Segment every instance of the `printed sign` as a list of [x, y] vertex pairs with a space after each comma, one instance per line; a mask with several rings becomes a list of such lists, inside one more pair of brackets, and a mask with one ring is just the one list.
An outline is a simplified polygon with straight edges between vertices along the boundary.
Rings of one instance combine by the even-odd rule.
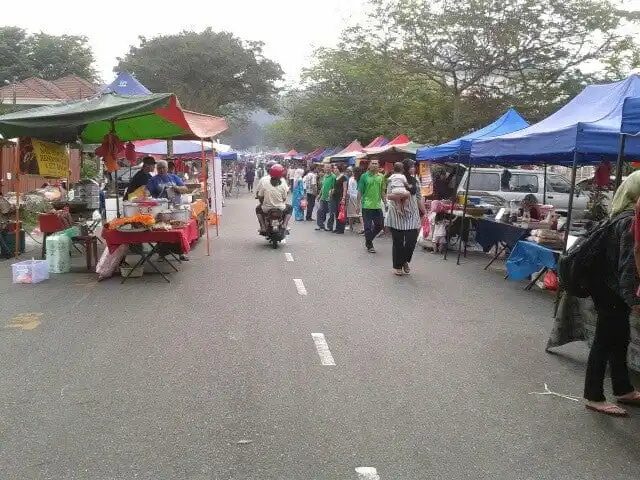
[[431, 196], [433, 193], [433, 181], [431, 173], [431, 166], [430, 162], [418, 162], [418, 174], [420, 182], [422, 196], [425, 197]]
[[66, 145], [61, 145], [42, 141], [26, 137], [20, 138], [20, 173], [30, 175], [38, 175], [50, 178], [67, 178], [69, 174], [68, 170], [69, 160], [69, 153]]

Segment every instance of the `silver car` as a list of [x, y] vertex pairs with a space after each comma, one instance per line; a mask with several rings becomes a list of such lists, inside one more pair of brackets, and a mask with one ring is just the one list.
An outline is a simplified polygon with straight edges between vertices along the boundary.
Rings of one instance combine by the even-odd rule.
[[[544, 170], [505, 169], [497, 168], [472, 168], [469, 189], [469, 195], [482, 197], [485, 203], [495, 204], [498, 206], [507, 205], [513, 200], [520, 202], [527, 194], [534, 194], [539, 204], [543, 202], [544, 180]], [[546, 204], [553, 205], [556, 211], [565, 214], [568, 210], [571, 186], [570, 182], [564, 177], [551, 171], [547, 172]], [[573, 201], [573, 218], [583, 218], [587, 206], [588, 197], [580, 189], [576, 188]], [[468, 173], [468, 169], [464, 174], [458, 187], [458, 194], [464, 194]], [[499, 201], [494, 199], [501, 199], [503, 203]], [[510, 174], [505, 174], [506, 170]]]

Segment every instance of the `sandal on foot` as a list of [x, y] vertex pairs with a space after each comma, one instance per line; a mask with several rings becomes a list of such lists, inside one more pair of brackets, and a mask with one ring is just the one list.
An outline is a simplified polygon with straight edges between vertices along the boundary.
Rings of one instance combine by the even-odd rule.
[[405, 262], [402, 268], [405, 274], [409, 274], [411, 270], [408, 262]]
[[640, 392], [635, 391], [625, 395], [617, 398], [617, 403], [625, 405], [640, 407]]
[[402, 276], [406, 273], [401, 269], [392, 269], [392, 271], [395, 275], [400, 276]]
[[628, 412], [614, 404], [604, 402], [600, 403], [589, 403], [585, 404], [586, 408], [597, 412], [616, 417], [624, 417], [628, 416]]

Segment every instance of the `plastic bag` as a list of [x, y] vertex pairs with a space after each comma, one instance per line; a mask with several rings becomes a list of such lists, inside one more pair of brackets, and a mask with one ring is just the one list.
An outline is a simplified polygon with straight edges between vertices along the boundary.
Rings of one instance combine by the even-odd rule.
[[110, 253], [108, 248], [105, 249], [96, 267], [96, 272], [98, 275], [98, 281], [103, 280], [111, 277], [122, 261], [125, 257], [128, 249], [128, 245], [120, 245], [113, 254]]
[[543, 283], [544, 289], [554, 291], [556, 291], [558, 287], [558, 279], [556, 274], [552, 271], [548, 271], [545, 275]]
[[307, 203], [306, 199], [302, 199], [300, 202], [300, 208], [302, 209], [306, 209], [307, 207]]
[[429, 238], [430, 228], [430, 222], [428, 216], [425, 216], [423, 222], [422, 230], [422, 234], [423, 238]]
[[341, 204], [340, 204], [338, 216], [338, 221], [343, 222], [347, 221], [346, 220], [346, 211], [344, 203], [343, 203]]

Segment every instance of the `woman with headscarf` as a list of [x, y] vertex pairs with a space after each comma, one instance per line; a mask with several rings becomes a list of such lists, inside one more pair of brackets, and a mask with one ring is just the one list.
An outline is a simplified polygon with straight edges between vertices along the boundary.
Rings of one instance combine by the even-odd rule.
[[391, 187], [388, 185], [387, 199], [392, 201], [388, 202], [388, 213], [383, 224], [390, 229], [393, 243], [392, 248], [392, 254], [393, 274], [400, 276], [410, 273], [410, 264], [418, 237], [418, 232], [421, 225], [421, 219], [425, 214], [425, 208], [417, 178], [411, 174], [414, 161], [406, 158], [403, 162], [405, 176], [409, 185], [408, 189], [411, 194], [408, 200], [404, 214], [400, 214], [394, 200], [399, 200], [400, 196], [396, 196], [391, 193]]
[[293, 177], [293, 181], [292, 202], [294, 215], [296, 221], [304, 221], [304, 216], [305, 212], [302, 206], [302, 201], [305, 195], [304, 190], [304, 181], [303, 183], [304, 170], [300, 168], [294, 171]]
[[610, 217], [611, 225], [608, 230], [605, 268], [607, 269], [600, 285], [593, 289], [592, 297], [597, 314], [596, 330], [587, 365], [584, 394], [587, 409], [615, 416], [627, 416], [627, 411], [616, 404], [607, 402], [604, 395], [603, 386], [607, 363], [609, 363], [614, 395], [618, 404], [640, 406], [640, 392], [636, 391], [631, 383], [627, 363], [627, 351], [630, 338], [630, 327], [629, 318], [632, 312], [635, 316], [640, 314], [640, 300], [636, 295], [638, 284], [638, 275], [634, 259], [634, 230], [639, 233], [638, 226], [634, 224], [634, 209], [640, 197], [640, 170], [630, 175], [621, 185], [613, 198]]

